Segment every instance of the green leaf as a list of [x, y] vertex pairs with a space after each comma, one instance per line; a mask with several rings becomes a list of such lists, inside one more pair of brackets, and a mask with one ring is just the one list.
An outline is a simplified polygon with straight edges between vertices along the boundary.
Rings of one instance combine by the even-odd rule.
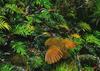
[[21, 35], [24, 36], [32, 35], [35, 29], [35, 27], [29, 24], [24, 24], [22, 25], [18, 24], [15, 28], [13, 32], [15, 34]]
[[11, 29], [11, 27], [8, 22], [7, 23], [1, 15], [0, 18], [0, 30], [6, 30], [10, 31]]
[[34, 57], [32, 61], [34, 69], [35, 68], [37, 68], [43, 65], [43, 59], [40, 57], [36, 57], [38, 56]]
[[48, 9], [52, 7], [50, 6], [52, 5], [49, 0], [35, 0], [34, 3], [34, 4], [43, 6]]
[[73, 62], [70, 62], [66, 63], [68, 62], [63, 62], [57, 65], [56, 68], [55, 68], [51, 71], [78, 71], [78, 69], [75, 63], [74, 64], [74, 60]]
[[14, 68], [11, 64], [3, 64], [0, 69], [0, 71], [13, 71], [13, 67]]
[[82, 29], [84, 31], [91, 31], [91, 29], [90, 25], [84, 22], [80, 22], [79, 25], [80, 29]]
[[50, 18], [50, 14], [49, 14], [48, 10], [42, 10], [40, 14], [38, 14], [39, 19], [40, 18], [44, 18], [49, 19]]
[[100, 46], [100, 39], [99, 39], [93, 35], [91, 34], [92, 35], [87, 35], [85, 38], [88, 43], [93, 43], [99, 46]]
[[32, 24], [33, 20], [33, 16], [35, 15], [28, 15], [30, 16], [26, 16], [26, 18], [28, 21], [27, 20], [28, 24]]
[[64, 23], [56, 26], [58, 29], [62, 28], [68, 30], [69, 28], [68, 24]]
[[7, 4], [4, 6], [14, 12], [21, 14], [23, 14], [24, 13], [22, 9], [21, 8], [17, 8], [19, 7], [15, 4]]
[[80, 36], [80, 38], [73, 38], [73, 41], [77, 43], [79, 46], [79, 44], [83, 44], [84, 40], [84, 38], [83, 40]]
[[22, 55], [26, 55], [27, 54], [26, 47], [25, 43], [20, 41], [18, 42], [13, 42], [11, 45], [15, 52]]

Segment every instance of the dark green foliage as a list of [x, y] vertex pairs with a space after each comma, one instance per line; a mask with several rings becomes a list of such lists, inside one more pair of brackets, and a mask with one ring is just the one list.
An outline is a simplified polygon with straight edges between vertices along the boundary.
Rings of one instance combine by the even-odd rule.
[[[24, 70], [29, 71], [54, 71], [52, 70], [59, 71], [67, 71], [65, 70], [72, 71], [78, 71], [82, 70], [93, 71], [93, 66], [87, 67], [82, 67], [84, 64], [84, 60], [89, 62], [95, 58], [96, 64], [96, 69], [100, 68], [99, 66], [100, 60], [99, 61], [100, 55], [100, 45], [100, 0], [0, 0], [0, 66], [1, 70], [0, 71], [20, 71]], [[53, 37], [67, 38], [75, 42], [76, 43], [76, 47], [70, 49], [69, 51], [70, 57], [63, 59], [65, 57], [62, 57], [62, 60], [55, 64], [53, 64], [56, 68], [53, 67], [45, 62], [45, 57], [46, 51], [50, 48], [46, 46], [45, 45], [45, 41], [49, 38], [50, 38]], [[74, 44], [70, 43], [69, 43], [70, 46]], [[70, 35], [74, 34], [74, 36]], [[63, 61], [64, 59], [66, 62]], [[68, 60], [69, 63], [67, 63]], [[87, 65], [89, 65], [88, 62]], [[87, 59], [85, 58], [88, 57]]]
[[6, 41], [6, 39], [2, 37], [0, 37], [0, 45], [4, 44], [2, 45], [4, 45]]
[[98, 0], [96, 0], [96, 5], [95, 3], [96, 7], [95, 12], [94, 14], [97, 16], [100, 16], [100, 1]]

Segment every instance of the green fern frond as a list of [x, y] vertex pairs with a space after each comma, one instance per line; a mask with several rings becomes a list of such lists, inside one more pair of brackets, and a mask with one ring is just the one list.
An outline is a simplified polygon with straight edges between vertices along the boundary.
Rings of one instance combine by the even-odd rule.
[[69, 30], [69, 27], [67, 23], [62, 23], [59, 25], [54, 26], [58, 29], [62, 29], [60, 28], [64, 29]]
[[87, 35], [85, 38], [88, 43], [93, 43], [99, 46], [100, 46], [100, 39], [99, 39], [95, 36], [91, 34], [92, 35]]
[[72, 62], [66, 63], [67, 62], [63, 62], [58, 65], [56, 67], [53, 71], [78, 71], [78, 69], [75, 63], [76, 62]]
[[80, 28], [84, 31], [91, 31], [91, 29], [90, 25], [84, 22], [80, 22], [79, 25]]
[[[69, 70], [67, 68], [67, 64], [63, 63], [62, 62], [59, 66], [58, 65], [54, 71], [64, 71]], [[72, 71], [71, 68], [70, 70]]]
[[29, 24], [20, 25], [20, 24], [16, 26], [14, 32], [14, 34], [16, 34], [24, 36], [32, 35], [35, 29], [35, 27]]
[[12, 42], [11, 45], [15, 52], [22, 55], [26, 55], [27, 51], [26, 50], [26, 46], [24, 42], [18, 41], [20, 42]]
[[32, 61], [33, 67], [36, 68], [41, 67], [43, 64], [43, 59], [40, 57], [34, 57]]
[[49, 0], [35, 0], [34, 3], [34, 4], [43, 6], [48, 9], [50, 8], [52, 4], [51, 4]]
[[0, 30], [4, 30], [2, 29], [10, 31], [11, 29], [11, 27], [8, 22], [7, 23], [1, 15], [0, 18]]
[[59, 23], [66, 22], [63, 16], [58, 13], [54, 13], [53, 15], [52, 13], [52, 18], [57, 22]]
[[15, 4], [6, 4], [5, 6], [6, 8], [12, 10], [10, 11], [15, 12], [19, 14], [23, 14], [24, 12], [21, 8], [17, 8], [19, 7]]
[[13, 71], [14, 66], [13, 66], [10, 64], [2, 64], [0, 68], [0, 71]]

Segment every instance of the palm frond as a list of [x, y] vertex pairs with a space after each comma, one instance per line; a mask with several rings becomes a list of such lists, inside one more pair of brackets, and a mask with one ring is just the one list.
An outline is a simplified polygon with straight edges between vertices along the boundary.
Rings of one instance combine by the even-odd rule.
[[80, 29], [84, 31], [91, 31], [91, 29], [90, 25], [84, 22], [80, 22], [79, 25]]
[[11, 30], [11, 27], [8, 22], [7, 23], [1, 15], [0, 18], [0, 30]]

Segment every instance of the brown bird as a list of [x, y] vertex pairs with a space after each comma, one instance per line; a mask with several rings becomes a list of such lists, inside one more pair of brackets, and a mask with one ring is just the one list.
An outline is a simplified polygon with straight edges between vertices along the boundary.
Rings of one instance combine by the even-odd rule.
[[61, 59], [63, 58], [67, 58], [68, 57], [70, 53], [69, 54], [68, 50], [73, 48], [76, 47], [77, 44], [71, 40], [67, 39], [59, 38], [49, 38], [47, 41], [46, 39], [45, 46], [49, 47], [49, 48], [46, 53], [45, 56], [45, 60], [48, 64], [52, 64], [57, 62]]
[[48, 50], [45, 56], [45, 61], [49, 64], [50, 64], [54, 63], [58, 61], [62, 58], [63, 54], [61, 50], [56, 46], [51, 46]]

